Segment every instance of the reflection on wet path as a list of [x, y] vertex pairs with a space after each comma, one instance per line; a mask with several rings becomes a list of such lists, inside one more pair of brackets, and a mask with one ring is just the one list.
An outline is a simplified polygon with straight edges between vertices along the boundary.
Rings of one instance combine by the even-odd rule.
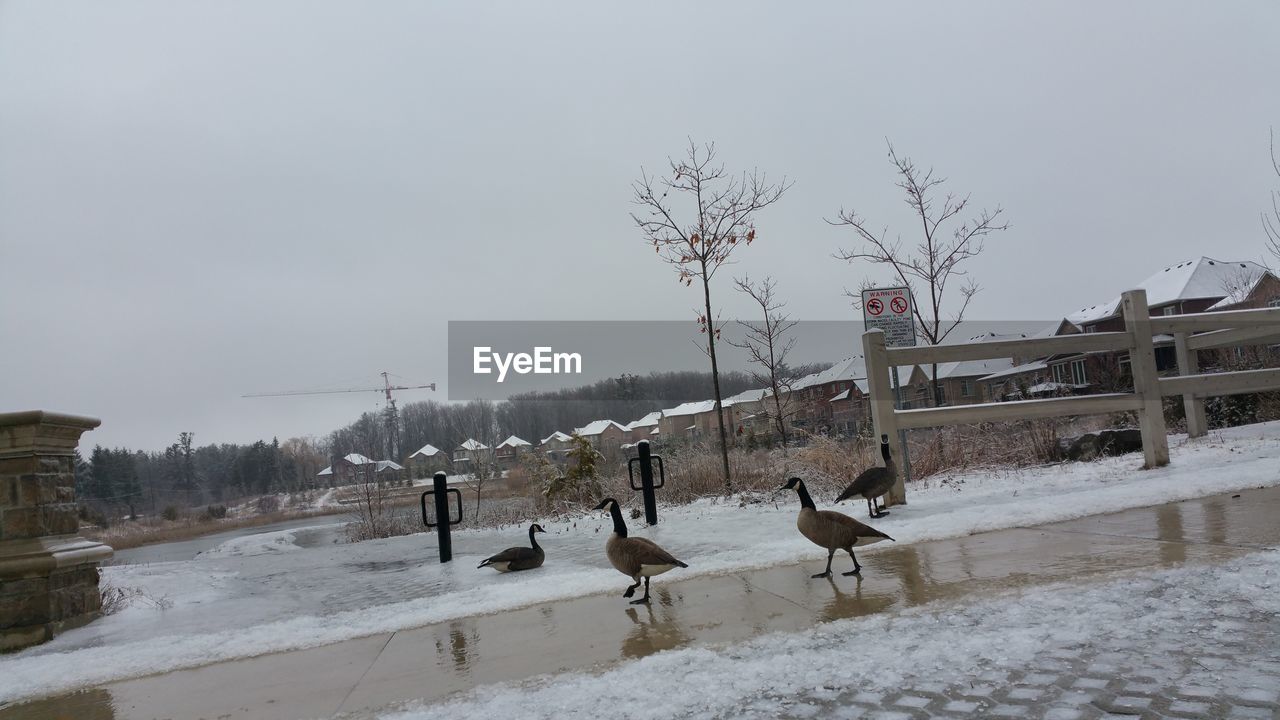
[[[651, 606], [629, 606], [618, 591], [376, 636], [300, 652], [282, 653], [113, 684], [105, 688], [0, 710], [0, 718], [138, 718], [171, 717], [282, 718], [326, 716], [420, 698], [435, 699], [482, 684], [516, 680], [568, 670], [597, 668], [675, 648], [745, 640], [766, 632], [802, 630], [819, 623], [1050, 582], [1086, 582], [1119, 571], [1193, 563], [1219, 562], [1280, 543], [1280, 489], [1270, 489], [1040, 526], [902, 546], [883, 544], [859, 555], [864, 576], [809, 579], [824, 561], [655, 585]], [[397, 567], [378, 567], [378, 571], [395, 573]]]

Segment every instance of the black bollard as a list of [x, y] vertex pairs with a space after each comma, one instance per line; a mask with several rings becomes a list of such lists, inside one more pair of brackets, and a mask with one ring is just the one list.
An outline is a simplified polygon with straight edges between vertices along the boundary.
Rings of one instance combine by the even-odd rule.
[[[421, 505], [422, 519], [425, 526], [429, 528], [433, 527], [437, 528], [440, 563], [450, 562], [452, 558], [450, 527], [462, 522], [462, 500], [460, 491], [455, 488], [447, 488], [447, 475], [442, 471], [435, 473], [433, 480], [433, 489], [423, 492], [421, 496]], [[436, 522], [432, 523], [428, 521], [426, 499], [429, 494], [434, 496], [434, 503]], [[458, 512], [456, 520], [450, 517], [448, 497], [449, 493], [455, 494], [457, 501]]]
[[[654, 491], [665, 484], [665, 474], [661, 456], [651, 455], [650, 445], [647, 440], [641, 440], [637, 445], [639, 457], [630, 459], [628, 464], [629, 478], [632, 489], [641, 491], [645, 508], [646, 523], [652, 526], [657, 523], [656, 497]], [[636, 486], [632, 468], [637, 461], [640, 466], [640, 487]], [[658, 461], [659, 480], [655, 485], [652, 461]]]

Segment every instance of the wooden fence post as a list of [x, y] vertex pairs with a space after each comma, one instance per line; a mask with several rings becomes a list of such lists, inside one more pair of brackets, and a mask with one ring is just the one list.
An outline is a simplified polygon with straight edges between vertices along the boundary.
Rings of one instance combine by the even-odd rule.
[[[888, 435], [891, 453], [901, 468], [905, 457], [905, 448], [901, 445], [894, 405], [894, 395], [890, 386], [890, 373], [884, 332], [876, 327], [863, 333], [863, 345], [873, 424], [876, 434], [875, 439], [877, 446], [881, 435]], [[898, 477], [888, 496], [888, 505], [906, 504], [905, 484], [903, 474], [899, 472]], [[877, 453], [877, 463], [882, 462]]]
[[[1204, 436], [1207, 432], [1207, 421], [1205, 409], [1205, 399], [1190, 393], [1182, 395], [1188, 436], [1192, 438]], [[1193, 375], [1199, 372], [1197, 351], [1188, 348], [1188, 333], [1184, 332], [1174, 333], [1176, 356], [1180, 376]]]
[[1149, 469], [1166, 465], [1169, 461], [1169, 452], [1163, 412], [1162, 398], [1156, 366], [1148, 304], [1145, 289], [1133, 289], [1122, 294], [1122, 305], [1126, 331], [1130, 336], [1130, 364], [1135, 393], [1142, 399], [1142, 407], [1139, 411], [1140, 428], [1144, 451], [1145, 467]]

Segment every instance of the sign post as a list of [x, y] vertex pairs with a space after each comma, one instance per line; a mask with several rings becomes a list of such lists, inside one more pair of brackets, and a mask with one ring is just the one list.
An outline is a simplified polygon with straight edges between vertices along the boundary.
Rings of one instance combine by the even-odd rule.
[[[886, 347], [908, 347], [917, 345], [911, 293], [908, 287], [864, 289], [861, 294], [865, 329], [880, 328], [884, 333]], [[904, 483], [911, 480], [911, 469], [905, 430], [898, 430]], [[890, 370], [894, 395], [894, 410], [901, 410], [903, 403], [898, 368], [892, 366]]]

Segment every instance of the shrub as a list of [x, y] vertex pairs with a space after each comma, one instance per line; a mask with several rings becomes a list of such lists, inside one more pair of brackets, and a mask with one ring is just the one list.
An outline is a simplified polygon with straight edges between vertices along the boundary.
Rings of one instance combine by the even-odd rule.
[[227, 509], [225, 505], [208, 505], [203, 513], [203, 517], [208, 520], [225, 519], [227, 515]]
[[280, 501], [278, 496], [274, 495], [266, 495], [259, 498], [256, 503], [256, 511], [260, 514], [268, 514], [278, 512], [280, 508]]
[[182, 515], [181, 511], [177, 506], [169, 505], [163, 508], [161, 512], [161, 516], [164, 520], [172, 522], [177, 521]]

